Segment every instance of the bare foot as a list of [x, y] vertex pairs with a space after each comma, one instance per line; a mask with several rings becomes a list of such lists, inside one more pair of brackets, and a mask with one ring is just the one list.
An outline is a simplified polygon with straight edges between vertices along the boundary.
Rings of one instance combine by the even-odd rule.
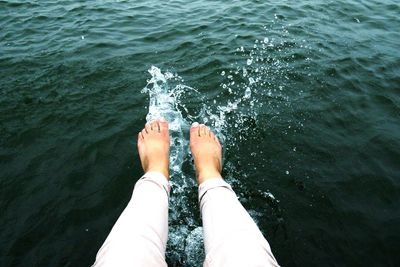
[[169, 137], [168, 122], [163, 119], [147, 123], [146, 123], [145, 127], [138, 135], [138, 148], [139, 154], [141, 161], [142, 166], [145, 173], [151, 171], [161, 172], [169, 180], [168, 170], [169, 172], [169, 150], [170, 142]]
[[221, 174], [222, 166], [222, 148], [217, 137], [214, 134], [209, 128], [202, 124], [200, 125], [195, 122], [192, 126], [190, 130], [190, 146], [194, 160], [198, 182], [200, 184], [208, 179], [213, 178], [222, 178]]

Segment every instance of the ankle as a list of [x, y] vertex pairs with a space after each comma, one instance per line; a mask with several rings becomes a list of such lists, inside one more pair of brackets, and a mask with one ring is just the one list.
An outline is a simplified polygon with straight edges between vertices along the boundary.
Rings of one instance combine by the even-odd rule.
[[164, 168], [165, 167], [153, 166], [149, 166], [145, 171], [145, 173], [150, 172], [158, 172], [164, 175], [167, 180], [169, 180], [169, 174], [168, 169]]
[[217, 170], [205, 170], [201, 171], [198, 171], [197, 177], [198, 183], [199, 185], [207, 180], [216, 178], [223, 179], [219, 171]]

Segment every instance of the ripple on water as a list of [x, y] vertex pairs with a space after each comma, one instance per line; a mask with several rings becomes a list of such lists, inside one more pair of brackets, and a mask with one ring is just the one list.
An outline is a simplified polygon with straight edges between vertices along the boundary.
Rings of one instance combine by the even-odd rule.
[[[134, 181], [142, 174], [135, 149], [135, 136], [144, 123], [149, 99], [139, 91], [154, 77], [145, 72], [153, 65], [173, 75], [167, 79], [165, 101], [170, 104], [163, 111], [185, 123], [174, 129], [175, 140], [187, 140], [189, 125], [194, 121], [204, 122], [212, 126], [224, 143], [224, 174], [267, 237], [281, 265], [321, 265], [332, 262], [342, 265], [370, 265], [376, 262], [390, 266], [399, 262], [398, 245], [399, 163], [399, 79], [400, 7], [396, 0], [375, 1], [295, 2], [231, 1], [100, 1], [94, 2], [1, 0], [0, 6], [0, 189], [2, 228], [0, 236], [5, 257], [0, 258], [0, 266], [18, 266], [28, 262], [41, 266], [89, 266], [110, 229], [129, 199]], [[198, 210], [187, 208], [197, 206], [194, 172], [189, 152], [181, 143], [175, 155], [173, 194], [171, 198], [171, 228], [167, 258], [170, 265], [198, 266], [201, 262], [201, 223]], [[359, 244], [368, 249], [359, 250]]]

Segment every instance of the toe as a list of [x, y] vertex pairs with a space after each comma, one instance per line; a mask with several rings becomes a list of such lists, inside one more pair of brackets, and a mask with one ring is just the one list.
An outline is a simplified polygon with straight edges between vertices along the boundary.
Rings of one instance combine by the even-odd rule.
[[144, 129], [146, 133], [150, 133], [151, 129], [151, 124], [147, 122], [145, 125], [145, 128]]
[[222, 148], [222, 146], [217, 136], [214, 135], [214, 139], [216, 143], [217, 143], [220, 149]]
[[141, 132], [141, 135], [144, 141], [145, 137], [148, 133], [146, 130], [147, 129], [143, 129]]
[[158, 121], [159, 127], [161, 132], [167, 132], [169, 127], [168, 122], [164, 119], [163, 118]]
[[211, 133], [212, 133], [209, 127], [206, 126], [205, 128], [205, 132], [206, 136], [211, 137]]
[[152, 131], [159, 132], [159, 126], [158, 121], [153, 121], [150, 123]]
[[143, 140], [143, 137], [142, 132], [139, 132], [138, 135], [138, 140], [141, 141]]
[[206, 134], [206, 126], [204, 124], [200, 124], [199, 131], [199, 136], [205, 136]]
[[199, 128], [199, 123], [195, 122], [194, 122], [191, 127], [190, 129], [190, 133], [191, 137], [199, 136], [199, 132], [200, 126]]
[[215, 135], [210, 129], [209, 134], [210, 138], [214, 140], [215, 139]]

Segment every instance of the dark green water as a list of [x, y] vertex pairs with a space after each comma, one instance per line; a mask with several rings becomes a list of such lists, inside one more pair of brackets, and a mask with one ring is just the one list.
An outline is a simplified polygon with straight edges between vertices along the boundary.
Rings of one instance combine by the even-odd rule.
[[[225, 175], [266, 236], [281, 266], [398, 266], [400, 262], [400, 22], [400, 5], [398, 1], [149, 1], [38, 1], [0, 1], [0, 266], [90, 266], [97, 251], [129, 199], [134, 184], [142, 173], [136, 149], [136, 134], [143, 127], [149, 104], [149, 95], [141, 92], [151, 77], [147, 71], [152, 65], [180, 76], [178, 84], [192, 87], [198, 91], [185, 91], [175, 100], [185, 122], [196, 120], [210, 124], [225, 138]], [[201, 227], [194, 186], [187, 186], [185, 192], [174, 191], [181, 201], [172, 203], [171, 211], [185, 216], [173, 219], [167, 258], [170, 266], [201, 266], [201, 243], [196, 235]], [[190, 157], [185, 157], [183, 167], [186, 178], [193, 176]]]

